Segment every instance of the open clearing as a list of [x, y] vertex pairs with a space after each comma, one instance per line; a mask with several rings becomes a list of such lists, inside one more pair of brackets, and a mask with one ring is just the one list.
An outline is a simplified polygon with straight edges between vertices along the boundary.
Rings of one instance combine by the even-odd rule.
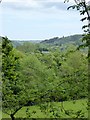
[[[46, 105], [46, 108], [45, 110], [43, 109], [45, 111], [41, 111], [40, 106], [37, 106], [39, 105], [33, 106], [23, 107], [20, 111], [19, 110], [15, 116], [17, 118], [29, 118], [27, 117], [34, 118], [57, 118], [55, 117], [60, 118], [76, 118], [79, 114], [79, 118], [87, 118], [88, 116], [87, 104], [88, 100], [86, 99], [81, 99], [79, 100], [67, 101], [63, 102], [63, 106], [65, 110], [65, 111], [62, 109], [62, 102], [56, 102], [48, 103], [48, 107], [46, 104], [41, 105], [41, 107], [44, 107], [44, 109]], [[3, 118], [9, 118], [9, 116], [8, 115], [3, 113]], [[67, 113], [65, 113], [66, 110]]]

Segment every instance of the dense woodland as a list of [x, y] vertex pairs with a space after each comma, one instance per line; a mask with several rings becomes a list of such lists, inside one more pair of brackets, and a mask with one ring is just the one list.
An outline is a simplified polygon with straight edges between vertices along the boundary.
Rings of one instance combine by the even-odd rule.
[[[80, 35], [73, 35], [75, 36], [71, 36], [67, 37], [69, 42], [67, 43], [66, 37], [63, 37], [63, 42], [59, 43], [61, 38], [55, 38], [36, 43], [33, 43], [29, 41], [27, 42], [22, 41], [20, 42], [7, 40], [9, 39], [5, 37], [2, 38], [2, 79], [3, 83], [2, 87], [3, 97], [2, 95], [3, 105], [3, 113], [10, 115], [10, 117], [14, 120], [15, 118], [14, 119], [15, 114], [19, 111], [24, 107], [33, 106], [37, 105], [40, 107], [41, 111], [45, 113], [45, 111], [48, 107], [48, 104], [56, 102], [57, 103], [62, 103], [65, 101], [71, 101], [87, 99], [88, 97], [88, 75], [87, 52], [87, 48], [80, 48], [79, 50], [79, 46], [82, 44], [81, 40], [82, 36]], [[50, 112], [54, 115], [49, 118], [56, 118], [60, 117], [60, 112], [53, 108], [49, 106], [49, 108], [52, 108]], [[75, 113], [73, 113], [74, 114], [75, 114], [74, 118], [83, 117], [85, 118], [84, 114], [84, 112], [82, 116], [82, 110], [80, 110]], [[69, 117], [72, 113], [68, 109], [66, 112], [63, 106], [62, 108]], [[78, 42], [74, 39], [78, 37]], [[28, 112], [27, 118], [29, 118], [30, 117]], [[26, 114], [28, 111], [27, 109]], [[80, 38], [80, 43], [79, 41]], [[36, 113], [31, 113], [34, 114]]]

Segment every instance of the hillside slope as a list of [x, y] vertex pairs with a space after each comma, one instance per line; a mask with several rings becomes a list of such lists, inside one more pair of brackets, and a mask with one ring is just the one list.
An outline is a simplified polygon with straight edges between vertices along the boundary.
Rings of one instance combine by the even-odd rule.
[[[25, 41], [27, 40], [22, 41], [16, 40], [11, 40], [14, 47], [19, 46], [26, 42], [37, 43], [35, 44], [39, 43], [44, 44], [48, 44], [54, 46], [52, 45], [56, 46], [64, 44], [66, 44], [70, 43], [71, 44], [78, 45], [82, 44], [82, 40], [81, 40], [83, 36], [80, 34], [75, 34], [77, 35], [72, 35], [65, 37], [64, 36], [60, 38], [59, 37], [55, 37], [50, 39], [42, 40], [38, 40], [34, 41], [36, 40], [31, 40]], [[0, 37], [0, 41], [1, 39], [3, 37]]]
[[46, 39], [46, 40], [39, 42], [42, 43], [52, 45], [60, 45], [70, 43], [77, 45], [80, 45], [82, 42], [82, 40], [81, 40], [83, 36], [80, 34], [76, 35], [73, 35], [65, 37], [64, 36], [60, 38], [59, 37], [55, 37], [50, 39]]

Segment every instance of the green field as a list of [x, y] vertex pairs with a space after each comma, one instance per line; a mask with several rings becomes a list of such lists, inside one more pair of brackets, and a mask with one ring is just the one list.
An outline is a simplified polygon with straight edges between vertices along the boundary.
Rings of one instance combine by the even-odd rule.
[[1, 120], [2, 117], [2, 113], [0, 109], [0, 120]]
[[[71, 101], [67, 101], [63, 102], [63, 104], [65, 111], [62, 109], [62, 102], [56, 102], [48, 103], [48, 106], [45, 104], [41, 105], [42, 108], [45, 108], [46, 105], [46, 107], [47, 108], [42, 110], [45, 110], [41, 112], [40, 106], [39, 106], [35, 105], [37, 106], [23, 107], [20, 111], [19, 110], [15, 116], [17, 118], [28, 118], [28, 116], [31, 118], [57, 118], [55, 117], [60, 118], [75, 118], [79, 116], [79, 118], [87, 118], [88, 116], [87, 103], [87, 99], [80, 99], [82, 100]], [[3, 118], [9, 118], [9, 116], [3, 113]], [[27, 109], [29, 110], [28, 112]], [[26, 114], [26, 110], [27, 112]]]

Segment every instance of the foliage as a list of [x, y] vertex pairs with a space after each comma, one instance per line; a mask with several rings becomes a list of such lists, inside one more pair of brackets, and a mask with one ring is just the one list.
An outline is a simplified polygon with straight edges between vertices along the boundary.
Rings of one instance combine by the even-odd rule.
[[2, 116], [1, 112], [2, 110], [2, 102], [1, 104], [2, 100], [2, 78], [1, 74], [2, 62], [2, 39], [0, 37], [0, 119]]
[[[45, 102], [48, 106], [48, 102], [56, 102], [81, 99], [82, 98], [87, 98], [88, 92], [87, 88], [88, 84], [87, 77], [87, 62], [86, 53], [83, 51], [77, 50], [75, 45], [69, 44], [64, 45], [62, 50], [60, 45], [59, 47], [53, 46], [54, 47], [47, 46], [45, 47], [49, 50], [48, 51], [47, 53], [41, 52], [40, 53], [39, 48], [43, 48], [45, 46], [42, 44], [36, 44], [34, 49], [29, 49], [29, 45], [30, 45], [31, 48], [31, 44], [28, 44], [28, 48], [27, 50], [26, 44], [22, 46], [22, 45], [19, 46], [15, 48], [14, 49], [11, 43], [7, 38], [3, 38], [3, 45], [2, 43], [3, 50], [2, 48], [3, 54], [2, 60], [3, 62], [3, 68], [2, 70], [3, 74], [2, 78], [3, 82], [3, 112], [12, 115], [13, 113], [14, 117], [20, 109], [24, 106], [32, 106], [36, 105], [41, 106], [41, 102], [43, 106]], [[54, 111], [59, 111], [58, 107], [54, 109], [52, 105], [50, 110], [55, 109], [52, 111], [55, 117], [58, 113]], [[31, 114], [29, 114], [29, 110], [28, 109], [26, 110], [27, 116], [31, 116]]]
[[[88, 77], [90, 74], [88, 76], [87, 69], [88, 71], [88, 66], [90, 63], [90, 33], [89, 33], [84, 36], [85, 37], [82, 39], [86, 41], [85, 45], [88, 46], [88, 62], [87, 59], [87, 55], [84, 51], [77, 50], [75, 45], [82, 44], [78, 42], [75, 44], [74, 40], [78, 40], [77, 39], [75, 35], [73, 39], [69, 36], [68, 38], [63, 37], [62, 39], [56, 37], [52, 39], [43, 41], [43, 43], [49, 43], [50, 41], [50, 44], [42, 44], [42, 42], [39, 44], [27, 43], [27, 42], [19, 46], [19, 45], [14, 48], [10, 41], [6, 38], [3, 37], [2, 42], [2, 78], [3, 84], [2, 88], [3, 96], [2, 94], [3, 106], [3, 112], [6, 113], [14, 120], [15, 115], [23, 108], [23, 106], [29, 106], [38, 105], [41, 111], [45, 113], [45, 115], [50, 117], [52, 118], [59, 118], [63, 116], [59, 113], [63, 111], [64, 113], [64, 117], [67, 116], [76, 118], [81, 117], [81, 118], [85, 117], [83, 112], [82, 109], [76, 111], [65, 109], [65, 106], [63, 105], [63, 101], [76, 100], [83, 98], [87, 98], [88, 94]], [[75, 8], [80, 11], [80, 15], [85, 15], [83, 14], [87, 13], [87, 17], [82, 18], [81, 21], [88, 20], [90, 21], [90, 18], [88, 12], [89, 8], [86, 5], [85, 1], [77, 3], [77, 1], [75, 0], [77, 4], [68, 8]], [[73, 41], [73, 45], [64, 44], [67, 39], [71, 41]], [[56, 102], [61, 102], [61, 106], [60, 107], [54, 106], [55, 101]], [[31, 117], [28, 107], [27, 107], [26, 112], [27, 117]], [[88, 25], [83, 26], [83, 28], [89, 27], [89, 23]], [[35, 114], [37, 110], [35, 110], [31, 113]], [[83, 31], [88, 32], [89, 32], [89, 29]], [[64, 42], [60, 42], [63, 38]], [[80, 36], [78, 36], [79, 38], [80, 40]], [[50, 112], [50, 116], [49, 115]]]
[[[20, 79], [26, 80], [28, 84], [28, 90], [30, 86], [30, 90], [28, 91], [32, 91], [32, 87], [34, 90], [29, 94], [36, 93], [32, 95], [34, 96], [34, 98], [29, 100], [36, 104], [38, 100], [38, 105], [40, 101], [62, 101], [72, 99], [78, 99], [82, 98], [87, 97], [87, 88], [88, 84], [87, 77], [87, 59], [85, 53], [81, 52], [83, 51], [76, 50], [76, 47], [73, 45], [67, 45], [66, 47], [63, 51], [58, 48], [54, 50], [51, 50], [47, 53], [33, 52], [33, 54], [29, 54], [29, 52], [28, 50], [25, 57], [21, 62], [21, 68], [20, 73], [21, 71], [21, 77]], [[83, 82], [86, 85], [84, 86], [83, 87]], [[78, 90], [78, 95], [77, 93]], [[27, 55], [28, 53], [28, 57]]]
[[[90, 16], [89, 12], [90, 8], [90, 5], [87, 4], [86, 0], [81, 1], [83, 0], [81, 0], [77, 1], [79, 0], [74, 0], [76, 4], [73, 5], [68, 7], [67, 9], [71, 9], [69, 8], [75, 9], [80, 12], [80, 15], [83, 15], [84, 17], [81, 19], [82, 23], [84, 21], [88, 21], [88, 24], [83, 26], [82, 27], [82, 28], [86, 34], [84, 35], [84, 39], [82, 39], [86, 41], [86, 47], [88, 45], [89, 47], [90, 43], [87, 39], [89, 39], [90, 37], [89, 38], [90, 34]], [[65, 0], [66, 3], [66, 1], [69, 2], [69, 0]], [[86, 13], [87, 16], [84, 16], [85, 15]], [[85, 45], [84, 44], [84, 46], [85, 46]]]
[[8, 39], [3, 37], [2, 42], [2, 79], [3, 83], [2, 88], [3, 96], [2, 94], [2, 99], [3, 105], [2, 103], [3, 111], [3, 112], [9, 114], [11, 116], [12, 120], [14, 120], [14, 116], [18, 110], [20, 110], [24, 105], [28, 99], [27, 98], [27, 94], [25, 94], [25, 85], [24, 85], [22, 80], [20, 79], [19, 78], [20, 75], [19, 70], [19, 56], [14, 49], [11, 43]]

